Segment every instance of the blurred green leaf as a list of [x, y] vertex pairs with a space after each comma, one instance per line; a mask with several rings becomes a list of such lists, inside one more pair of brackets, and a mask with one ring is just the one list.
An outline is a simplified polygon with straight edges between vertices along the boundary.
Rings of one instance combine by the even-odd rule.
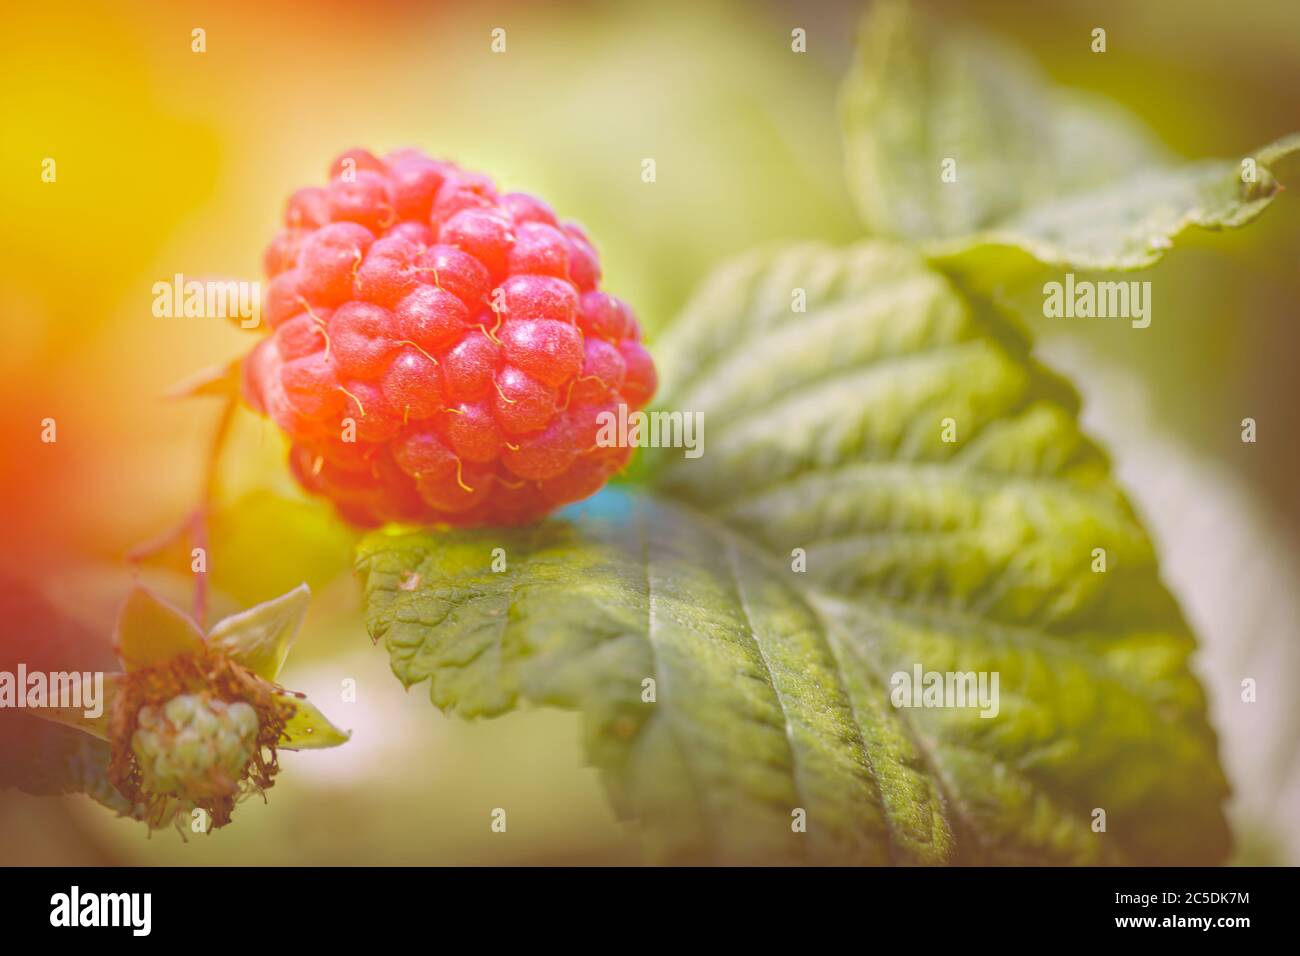
[[[1077, 429], [1074, 392], [1030, 359], [1027, 345], [1003, 319], [968, 304], [911, 252], [871, 242], [842, 252], [810, 245], [758, 252], [717, 272], [660, 345], [663, 407], [704, 414], [712, 439], [697, 460], [663, 454], [651, 497], [608, 490], [564, 519], [517, 531], [370, 535], [359, 552], [372, 634], [389, 648], [395, 672], [408, 686], [429, 679], [434, 704], [464, 716], [494, 716], [523, 702], [581, 709], [587, 719], [587, 745], [621, 812], [645, 822], [657, 857], [667, 859], [940, 862], [1215, 862], [1227, 854], [1223, 780], [1199, 687], [1186, 667], [1194, 642], [1158, 576], [1150, 544], [1109, 474], [1104, 455]], [[890, 674], [925, 671], [999, 673], [1002, 708], [993, 720], [965, 708], [899, 710], [890, 707]], [[791, 811], [808, 811], [807, 838], [790, 833]], [[1107, 811], [1107, 833], [1091, 832], [1093, 808]], [[1092, 572], [1095, 547], [1107, 550], [1107, 573]], [[657, 703], [641, 700], [645, 678], [657, 681]], [[956, 423], [957, 442], [940, 440], [945, 417]], [[497, 546], [509, 556], [505, 573], [491, 570]], [[792, 311], [795, 289], [806, 295], [807, 313]], [[790, 560], [795, 548], [807, 556], [806, 572]]]
[[1153, 166], [1136, 170], [1111, 185], [1050, 201], [1028, 209], [989, 230], [965, 238], [936, 241], [927, 247], [932, 261], [942, 269], [965, 276], [973, 288], [987, 287], [1017, 271], [1026, 271], [1036, 265], [1084, 270], [1134, 270], [1154, 264], [1183, 232], [1194, 226], [1211, 230], [1240, 227], [1254, 220], [1273, 200], [1281, 188], [1273, 169], [1300, 152], [1300, 134], [1295, 134], [1255, 151], [1251, 156], [1256, 180], [1243, 182], [1243, 160], [1213, 160], [1168, 167]]
[[[1181, 164], [1170, 157], [1128, 113], [1102, 98], [1054, 87], [1017, 51], [973, 29], [947, 24], [940, 28], [902, 2], [873, 4], [862, 25], [856, 59], [843, 87], [841, 101], [849, 180], [866, 226], [875, 233], [925, 242], [933, 262], [963, 276], [976, 288], [987, 288], [1039, 265], [1077, 269], [1131, 270], [1154, 264], [1182, 232], [1193, 226], [1214, 230], [1245, 225], [1270, 204], [1280, 188], [1273, 168], [1300, 150], [1300, 136], [1291, 136], [1238, 159]], [[1254, 161], [1253, 181], [1243, 181], [1243, 161]], [[955, 181], [944, 181], [943, 164], [951, 159]]]
[[[1004, 221], [1043, 202], [1108, 183], [1142, 165], [1162, 157], [1161, 147], [1133, 117], [1102, 97], [1052, 87], [1038, 68], [1014, 47], [961, 22], [934, 23], [906, 2], [888, 0], [870, 5], [861, 23], [855, 59], [840, 91], [848, 180], [865, 223], [874, 233], [914, 240], [966, 236]], [[943, 160], [955, 160], [956, 182], [941, 181]]]
[[[325, 505], [298, 495], [255, 489], [221, 506], [212, 517], [210, 553], [214, 556], [210, 572], [213, 588], [242, 607], [269, 601], [303, 584], [318, 592], [350, 568], [352, 551], [359, 536]], [[268, 553], [268, 541], [275, 544], [273, 556]]]
[[[13, 787], [31, 794], [42, 796], [84, 792], [118, 813], [127, 813], [131, 807], [108, 781], [109, 744], [73, 727], [40, 719], [36, 714], [0, 708], [0, 788]], [[30, 583], [0, 575], [0, 670], [15, 673], [22, 663], [31, 671], [106, 671], [118, 666], [106, 636], [97, 634], [61, 612]]]

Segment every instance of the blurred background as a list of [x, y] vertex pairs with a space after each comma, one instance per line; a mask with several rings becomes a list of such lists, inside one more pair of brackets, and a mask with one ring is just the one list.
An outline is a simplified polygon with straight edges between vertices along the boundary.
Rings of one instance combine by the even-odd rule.
[[[166, 389], [195, 370], [242, 355], [256, 339], [220, 319], [154, 318], [152, 284], [173, 277], [255, 279], [289, 191], [324, 181], [328, 161], [343, 149], [416, 147], [490, 173], [503, 187], [534, 192], [586, 226], [602, 254], [607, 287], [636, 307], [651, 339], [716, 263], [767, 239], [812, 237], [845, 244], [862, 235], [844, 184], [836, 98], [861, 6], [858, 2], [474, 3], [50, 3], [11, 6], [0, 39], [2, 253], [0, 573], [33, 582], [66, 613], [105, 634], [130, 579], [123, 553], [176, 522], [194, 505], [217, 408], [212, 400], [162, 401]], [[1197, 665], [1209, 691], [1234, 792], [1238, 861], [1300, 863], [1300, 561], [1299, 441], [1300, 181], [1255, 224], [1239, 233], [1193, 235], [1150, 274], [1158, 301], [1155, 322], [1138, 336], [1121, 323], [1031, 324], [1048, 359], [1077, 380], [1091, 429], [1107, 444], [1160, 549], [1167, 577], [1205, 644]], [[317, 599], [282, 678], [355, 735], [343, 749], [288, 755], [268, 803], [242, 806], [230, 828], [188, 841], [117, 818], [84, 797], [38, 799], [0, 791], [0, 863], [348, 863], [635, 862], [636, 835], [612, 818], [594, 771], [584, 768], [575, 715], [541, 710], [474, 724], [442, 718], [419, 687], [405, 694], [365, 635], [348, 566], [351, 535], [288, 485], [277, 435], [248, 414], [238, 420], [211, 551], [218, 612], [277, 595], [306, 577]], [[1057, 82], [1107, 93], [1127, 105], [1181, 156], [1237, 156], [1300, 126], [1300, 6], [1291, 0], [1187, 3], [1067, 1], [1045, 8], [1007, 2], [923, 4], [942, 16], [972, 20], [1024, 47]], [[163, 563], [148, 579], [183, 604], [187, 577]], [[511, 807], [509, 839], [488, 831], [488, 814]], [[1259, 704], [1238, 702], [1242, 677], [1259, 681]], [[1240, 419], [1257, 418], [1259, 443], [1241, 444]], [[1107, 28], [1108, 53], [1089, 52], [1093, 27]], [[807, 54], [790, 53], [792, 28], [807, 30]], [[57, 420], [57, 444], [38, 441], [45, 417]], [[656, 159], [657, 183], [641, 182], [641, 159]], [[506, 53], [491, 53], [491, 30], [506, 29]], [[41, 182], [43, 159], [56, 159], [57, 182]], [[191, 52], [193, 29], [206, 30], [206, 53]], [[357, 680], [357, 702], [340, 699], [345, 678]]]

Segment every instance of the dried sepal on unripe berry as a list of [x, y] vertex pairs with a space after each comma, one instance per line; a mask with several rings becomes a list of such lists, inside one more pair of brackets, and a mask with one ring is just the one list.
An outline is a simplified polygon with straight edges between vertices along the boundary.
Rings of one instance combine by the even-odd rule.
[[237, 800], [246, 792], [268, 790], [279, 768], [276, 753], [296, 709], [279, 688], [221, 652], [202, 646], [193, 652], [178, 654], [153, 666], [131, 669], [118, 682], [109, 716], [108, 737], [113, 752], [107, 774], [113, 784], [155, 827], [166, 823], [164, 816], [197, 806], [209, 813], [214, 828], [228, 823]]

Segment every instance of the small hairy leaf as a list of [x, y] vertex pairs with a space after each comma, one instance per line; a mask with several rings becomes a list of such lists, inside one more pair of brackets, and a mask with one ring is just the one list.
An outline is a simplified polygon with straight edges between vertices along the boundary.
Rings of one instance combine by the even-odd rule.
[[[373, 533], [359, 550], [371, 632], [388, 647], [395, 672], [407, 686], [429, 679], [434, 704], [463, 716], [493, 716], [522, 703], [576, 708], [585, 715], [587, 746], [621, 813], [644, 822], [656, 859], [716, 861], [1162, 863], [1214, 862], [1226, 856], [1225, 785], [1200, 689], [1187, 667], [1195, 643], [1158, 576], [1152, 546], [1111, 478], [1104, 455], [1077, 429], [1074, 391], [1034, 362], [1013, 326], [966, 301], [912, 252], [870, 242], [841, 252], [811, 245], [760, 252], [722, 269], [697, 295], [656, 353], [664, 373], [661, 408], [704, 413], [709, 439], [701, 458], [661, 449], [646, 492], [606, 492], [555, 520], [514, 532]], [[995, 717], [971, 707], [895, 707], [894, 680], [921, 671], [998, 674], [1001, 695]], [[792, 312], [792, 290], [803, 290], [807, 312]], [[1093, 571], [1096, 549], [1105, 550], [1106, 571]]]
[[1037, 264], [1091, 270], [1129, 270], [1152, 265], [1187, 228], [1221, 229], [1245, 225], [1270, 204], [1280, 188], [1274, 167], [1300, 150], [1300, 136], [1292, 136], [1232, 160], [1181, 163], [1169, 155], [1128, 113], [1099, 97], [1054, 87], [1017, 51], [973, 29], [946, 23], [940, 28], [904, 3], [874, 3], [863, 21], [855, 63], [845, 81], [841, 97], [848, 179], [866, 226], [875, 234], [925, 241], [932, 260], [984, 287]]

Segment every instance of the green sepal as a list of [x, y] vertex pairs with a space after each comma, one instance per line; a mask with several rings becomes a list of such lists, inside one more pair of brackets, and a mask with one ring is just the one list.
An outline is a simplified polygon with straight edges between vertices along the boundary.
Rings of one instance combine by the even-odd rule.
[[122, 604], [114, 630], [114, 647], [127, 672], [158, 666], [182, 655], [201, 651], [204, 646], [204, 637], [197, 624], [186, 614], [141, 585], [136, 585]]
[[266, 680], [273, 681], [277, 678], [307, 612], [310, 601], [310, 588], [304, 583], [285, 594], [225, 618], [216, 624], [209, 632], [208, 641], [213, 648], [225, 654]]

